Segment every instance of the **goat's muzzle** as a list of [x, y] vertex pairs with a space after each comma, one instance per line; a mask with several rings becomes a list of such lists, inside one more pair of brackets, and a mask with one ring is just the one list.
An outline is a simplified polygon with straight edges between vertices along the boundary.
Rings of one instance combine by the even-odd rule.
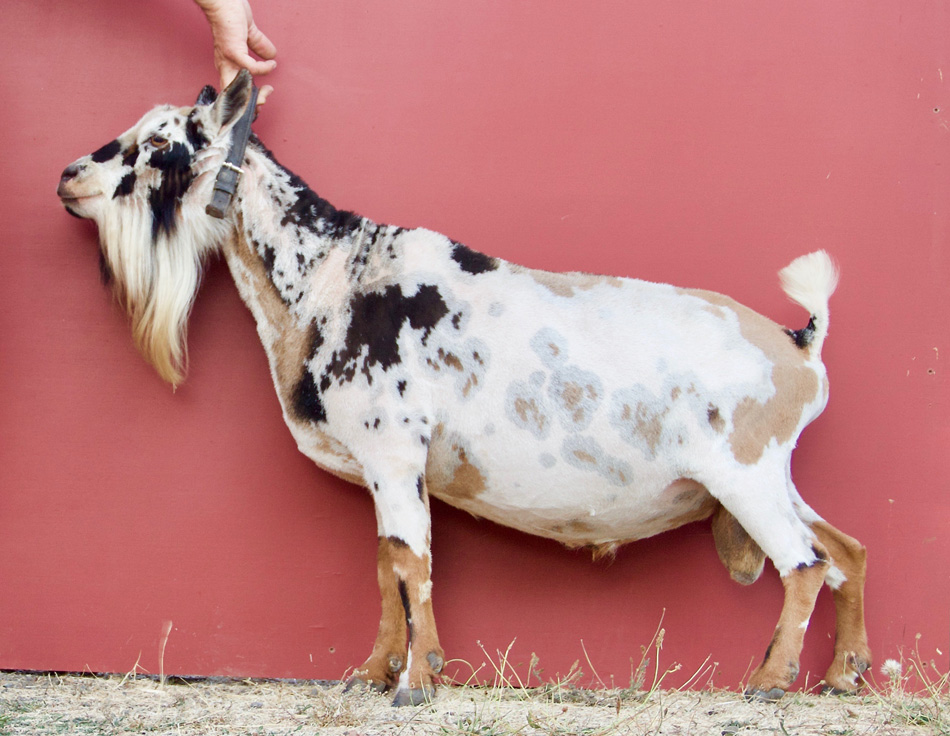
[[81, 169], [80, 165], [77, 163], [72, 163], [62, 172], [60, 181], [57, 190], [57, 195], [61, 198], [72, 198], [68, 188], [68, 184], [80, 173]]
[[82, 165], [78, 163], [72, 163], [62, 173], [57, 189], [57, 194], [68, 213], [78, 218], [84, 217], [72, 208], [78, 200], [92, 195], [84, 193], [78, 193], [74, 191], [72, 186], [75, 180], [83, 169]]

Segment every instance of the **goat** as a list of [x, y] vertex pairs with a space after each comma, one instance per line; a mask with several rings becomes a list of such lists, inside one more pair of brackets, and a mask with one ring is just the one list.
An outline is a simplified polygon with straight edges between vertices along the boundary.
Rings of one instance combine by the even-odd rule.
[[431, 606], [430, 495], [482, 518], [608, 556], [620, 545], [710, 517], [718, 555], [735, 580], [750, 585], [770, 558], [782, 579], [786, 596], [772, 642], [748, 682], [747, 694], [764, 699], [780, 698], [796, 678], [805, 630], [823, 582], [833, 590], [837, 619], [834, 659], [823, 681], [834, 691], [855, 691], [870, 660], [863, 609], [866, 549], [822, 519], [802, 500], [790, 477], [791, 454], [800, 432], [826, 408], [829, 381], [819, 355], [828, 330], [828, 303], [837, 283], [837, 269], [823, 250], [798, 258], [780, 272], [783, 289], [811, 316], [806, 328], [790, 331], [721, 294], [623, 278], [532, 270], [480, 253], [433, 231], [387, 226], [335, 208], [289, 171], [252, 135], [241, 163], [241, 178], [230, 214], [218, 220], [204, 211], [239, 121], [253, 108], [251, 76], [244, 71], [220, 94], [206, 86], [193, 107], [155, 107], [129, 131], [64, 170], [57, 193], [68, 211], [98, 224], [102, 273], [129, 314], [135, 343], [164, 380], [178, 385], [186, 371], [186, 325], [207, 256], [222, 251], [238, 290], [255, 318], [286, 423], [302, 452], [326, 471], [367, 488], [374, 501], [378, 527], [378, 579], [382, 602], [381, 622], [371, 655], [349, 681], [395, 692], [394, 704], [418, 704], [430, 698], [444, 661]]

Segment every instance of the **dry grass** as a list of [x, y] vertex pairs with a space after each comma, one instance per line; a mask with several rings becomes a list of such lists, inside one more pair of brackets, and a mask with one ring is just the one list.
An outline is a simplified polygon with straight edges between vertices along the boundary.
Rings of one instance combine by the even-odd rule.
[[[510, 661], [511, 648], [489, 655], [477, 666], [455, 661], [455, 684], [442, 687], [433, 703], [417, 708], [391, 708], [389, 697], [367, 692], [344, 693], [340, 683], [213, 679], [195, 680], [155, 677], [0, 673], [0, 735], [96, 734], [247, 735], [320, 734], [330, 736], [416, 735], [451, 736], [598, 736], [664, 734], [708, 736], [751, 736], [758, 733], [779, 736], [950, 736], [950, 675], [939, 675], [933, 662], [923, 662], [918, 653], [900, 662], [888, 661], [881, 685], [872, 681], [866, 695], [835, 697], [793, 692], [777, 703], [747, 702], [740, 694], [710, 688], [715, 665], [707, 662], [688, 680], [689, 689], [663, 690], [663, 679], [677, 667], [662, 669], [658, 664], [664, 630], [659, 630], [632, 670], [630, 688], [606, 688], [585, 654], [588, 676], [578, 662], [566, 676], [545, 681], [535, 656], [519, 671]], [[590, 689], [577, 686], [582, 681], [598, 687]]]
[[840, 698], [793, 694], [776, 704], [746, 702], [739, 694], [722, 691], [681, 691], [579, 690], [566, 683], [529, 689], [456, 686], [442, 688], [433, 703], [419, 708], [392, 709], [388, 698], [367, 692], [343, 694], [341, 684], [276, 681], [185, 681], [169, 678], [163, 686], [157, 679], [0, 673], [0, 734], [98, 734], [251, 735], [318, 734], [350, 736], [429, 734], [443, 736], [585, 735], [610, 736], [616, 734], [779, 735], [950, 735], [947, 715], [950, 705], [945, 699], [936, 712], [931, 701], [906, 695], [893, 702], [879, 695]]

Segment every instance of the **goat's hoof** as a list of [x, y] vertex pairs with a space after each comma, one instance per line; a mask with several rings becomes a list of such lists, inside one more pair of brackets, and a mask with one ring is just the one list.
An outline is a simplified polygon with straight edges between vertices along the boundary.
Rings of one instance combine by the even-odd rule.
[[869, 667], [870, 656], [863, 656], [851, 651], [843, 657], [839, 654], [824, 678], [824, 687], [822, 692], [835, 695], [852, 694], [858, 693], [864, 684], [862, 677]]
[[849, 696], [857, 694], [857, 689], [847, 688], [849, 689], [843, 689], [829, 685], [824, 685], [821, 690], [821, 695], [834, 696]]
[[856, 672], [849, 677], [844, 677], [830, 678], [826, 675], [821, 692], [824, 694], [837, 696], [846, 695], [856, 695], [860, 691], [863, 684], [860, 674]]
[[416, 706], [431, 702], [434, 697], [435, 689], [432, 685], [422, 688], [399, 689], [392, 704], [395, 708], [409, 705]]
[[777, 687], [767, 690], [756, 688], [750, 688], [745, 691], [744, 696], [748, 701], [755, 701], [774, 702], [780, 700], [785, 694], [785, 690]]
[[388, 687], [387, 683], [371, 680], [368, 681], [358, 677], [354, 676], [349, 678], [344, 688], [344, 693], [369, 689], [379, 693], [384, 692]]

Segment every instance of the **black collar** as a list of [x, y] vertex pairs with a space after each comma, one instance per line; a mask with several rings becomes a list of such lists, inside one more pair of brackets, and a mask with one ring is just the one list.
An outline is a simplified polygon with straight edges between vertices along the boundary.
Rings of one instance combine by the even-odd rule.
[[222, 220], [226, 214], [236, 189], [239, 176], [243, 173], [242, 166], [246, 147], [251, 131], [251, 124], [255, 116], [258, 91], [257, 87], [252, 85], [250, 98], [247, 108], [232, 130], [232, 141], [228, 155], [217, 175], [213, 190], [211, 202], [206, 206], [206, 213]]

